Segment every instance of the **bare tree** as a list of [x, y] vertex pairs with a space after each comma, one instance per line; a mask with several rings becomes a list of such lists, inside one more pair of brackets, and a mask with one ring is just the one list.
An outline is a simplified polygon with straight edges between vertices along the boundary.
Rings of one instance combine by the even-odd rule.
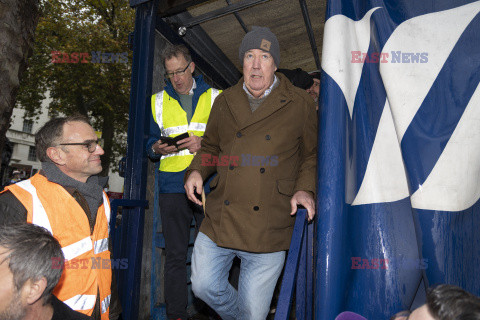
[[20, 80], [27, 67], [27, 59], [31, 55], [34, 42], [34, 36], [39, 17], [39, 4], [40, 0], [0, 0], [0, 106], [0, 155], [1, 155], [5, 144], [6, 136], [6, 132], [10, 125], [10, 120], [15, 103], [17, 94], [20, 84]]

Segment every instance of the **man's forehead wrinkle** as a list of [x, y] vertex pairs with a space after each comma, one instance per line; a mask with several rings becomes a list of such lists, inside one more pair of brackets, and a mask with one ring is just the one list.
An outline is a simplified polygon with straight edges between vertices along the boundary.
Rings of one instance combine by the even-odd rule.
[[[78, 128], [75, 129], [75, 131], [72, 127], [70, 131], [65, 125], [63, 133], [63, 139], [68, 141], [83, 142], [87, 140], [97, 141], [97, 137], [95, 133], [91, 127], [90, 126], [89, 130], [85, 130]], [[90, 125], [84, 124], [88, 126]]]

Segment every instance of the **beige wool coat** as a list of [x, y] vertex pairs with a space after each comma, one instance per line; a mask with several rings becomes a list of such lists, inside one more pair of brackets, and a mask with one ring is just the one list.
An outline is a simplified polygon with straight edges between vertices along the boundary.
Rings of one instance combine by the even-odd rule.
[[289, 248], [295, 218], [289, 215], [291, 211], [290, 200], [295, 192], [301, 190], [310, 192], [315, 196], [317, 132], [317, 115], [315, 109], [315, 104], [306, 91], [293, 86], [283, 74], [276, 73], [280, 83], [267, 97], [255, 112], [251, 111], [246, 92], [243, 89], [243, 78], [234, 86], [226, 90], [216, 98], [208, 121], [201, 148], [192, 161], [185, 177], [193, 170], [198, 170], [204, 180], [215, 172], [219, 173], [210, 183], [212, 190], [206, 200], [206, 212], [200, 230], [219, 246], [251, 252], [263, 253], [285, 250]]

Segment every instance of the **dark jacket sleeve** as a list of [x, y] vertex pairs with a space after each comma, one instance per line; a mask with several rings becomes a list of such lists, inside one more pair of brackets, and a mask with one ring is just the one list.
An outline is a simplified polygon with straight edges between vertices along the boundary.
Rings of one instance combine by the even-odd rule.
[[23, 204], [8, 190], [0, 194], [0, 224], [9, 224], [25, 222], [27, 219], [27, 211]]
[[109, 319], [112, 320], [117, 320], [122, 312], [122, 308], [120, 303], [120, 299], [118, 293], [118, 289], [117, 287], [115, 273], [114, 275], [115, 270], [112, 270], [112, 274], [111, 293], [111, 299], [110, 308]]
[[[112, 268], [111, 294], [111, 299], [109, 317], [110, 320], [117, 320], [121, 314], [122, 313], [122, 309], [118, 292], [117, 283], [115, 273], [115, 269]], [[111, 253], [111, 259], [113, 259], [113, 240], [109, 235], [108, 247], [109, 245], [109, 250]]]
[[154, 160], [158, 159], [162, 156], [159, 154], [155, 154], [152, 149], [153, 144], [157, 142], [161, 137], [161, 133], [160, 129], [158, 125], [154, 120], [152, 112], [150, 112], [149, 123], [150, 128], [149, 129], [149, 136], [146, 145], [146, 150], [148, 157]]

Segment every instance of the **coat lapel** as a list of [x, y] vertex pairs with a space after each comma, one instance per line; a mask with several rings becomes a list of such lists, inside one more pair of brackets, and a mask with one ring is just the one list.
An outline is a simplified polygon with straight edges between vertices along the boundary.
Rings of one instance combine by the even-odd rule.
[[236, 122], [239, 127], [249, 119], [252, 115], [252, 112], [250, 108], [247, 95], [243, 89], [243, 76], [236, 85], [235, 85], [229, 90], [224, 91], [224, 94], [227, 95], [226, 103]]

